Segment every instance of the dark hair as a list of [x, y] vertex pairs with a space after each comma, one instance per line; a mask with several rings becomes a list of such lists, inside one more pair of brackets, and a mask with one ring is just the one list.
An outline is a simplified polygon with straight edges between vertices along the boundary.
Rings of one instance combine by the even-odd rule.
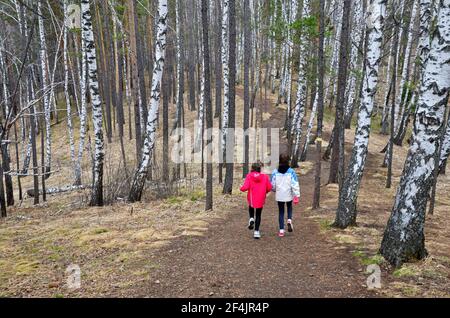
[[261, 172], [261, 164], [258, 162], [254, 163], [251, 166], [251, 170], [253, 173], [253, 171], [257, 172]]
[[290, 160], [290, 156], [288, 154], [284, 153], [282, 153], [281, 155], [280, 153], [279, 160], [279, 165], [282, 166], [289, 166]]

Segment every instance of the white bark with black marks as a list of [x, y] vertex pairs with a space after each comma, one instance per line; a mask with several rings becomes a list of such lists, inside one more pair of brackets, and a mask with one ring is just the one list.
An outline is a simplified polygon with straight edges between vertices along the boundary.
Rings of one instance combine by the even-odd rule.
[[63, 0], [64, 22], [63, 27], [64, 47], [63, 51], [64, 73], [64, 92], [66, 105], [67, 115], [67, 127], [69, 136], [69, 140], [70, 154], [71, 160], [74, 167], [74, 180], [77, 180], [76, 173], [76, 166], [75, 145], [73, 132], [72, 115], [70, 98], [69, 93], [69, 78], [68, 55], [68, 35], [67, 18], [68, 20], [67, 11], [67, 0]]
[[419, 92], [419, 97], [414, 125], [414, 133], [398, 189], [392, 213], [388, 222], [383, 238], [380, 251], [384, 258], [397, 267], [413, 259], [423, 259], [426, 255], [424, 230], [425, 220], [425, 212], [427, 204], [429, 191], [433, 181], [433, 174], [435, 167], [435, 154], [439, 150], [442, 130], [444, 124], [445, 110], [448, 100], [450, 89], [450, 0], [441, 0], [440, 5], [437, 26], [433, 36], [428, 59], [424, 71]]
[[183, 38], [184, 34], [181, 34], [184, 30], [182, 23], [181, 8], [181, 0], [177, 0], [175, 4], [176, 20], [176, 60], [177, 68], [176, 79], [177, 83], [176, 90], [176, 109], [175, 122], [173, 128], [174, 130], [181, 125], [182, 114], [184, 106], [184, 52], [184, 42]]
[[357, 63], [359, 54], [358, 50], [358, 46], [363, 36], [364, 21], [363, 6], [362, 1], [353, 1], [354, 10], [352, 20], [352, 27], [350, 48], [350, 56], [349, 58], [351, 74], [347, 84], [346, 93], [347, 98], [346, 99], [345, 111], [344, 115], [347, 120], [351, 115], [353, 103], [354, 103], [357, 95], [356, 89], [357, 73], [356, 73], [359, 69], [360, 65]]
[[[302, 129], [303, 121], [306, 111], [306, 97], [307, 67], [307, 62], [306, 58], [307, 56], [306, 37], [304, 32], [300, 35], [299, 56], [299, 60], [298, 83], [294, 115], [292, 122], [293, 133], [295, 136], [294, 146], [293, 149], [292, 156], [295, 161], [298, 159], [298, 154], [300, 145], [300, 141], [302, 136]], [[310, 15], [310, 7], [309, 0], [304, 0], [303, 4], [302, 15], [302, 19], [307, 19]]]
[[90, 0], [81, 0], [82, 24], [82, 36], [84, 39], [86, 48], [86, 59], [88, 70], [88, 82], [91, 100], [95, 143], [92, 191], [90, 205], [101, 206], [103, 205], [103, 173], [104, 147], [102, 123], [102, 104], [99, 92], [99, 86], [97, 74], [97, 66], [95, 45], [90, 7]]
[[132, 202], [139, 201], [141, 197], [154, 149], [156, 136], [157, 116], [159, 106], [161, 89], [160, 88], [161, 81], [164, 68], [166, 43], [167, 23], [167, 15], [168, 11], [167, 0], [158, 0], [158, 18], [156, 42], [155, 57], [155, 61], [153, 71], [151, 90], [150, 107], [148, 114], [145, 137], [142, 152], [142, 158], [133, 178], [129, 195], [128, 200]]
[[433, 15], [433, 5], [432, 0], [420, 0], [419, 3], [420, 20], [419, 29], [419, 40], [417, 50], [417, 56], [419, 60], [420, 67], [424, 69], [430, 48], [431, 42], [430, 31]]
[[228, 18], [229, 9], [228, 0], [224, 0], [222, 7], [222, 50], [221, 48], [222, 58], [223, 80], [224, 85], [223, 100], [222, 126], [222, 151], [225, 152], [226, 146], [227, 133], [229, 112], [229, 69], [228, 65], [229, 45], [228, 22], [229, 16]]
[[413, 3], [412, 12], [407, 31], [407, 42], [404, 57], [405, 59], [403, 63], [402, 72], [399, 88], [399, 92], [397, 95], [395, 106], [396, 110], [395, 115], [395, 132], [397, 132], [404, 110], [404, 105], [407, 94], [408, 88], [409, 75], [411, 55], [411, 51], [412, 43], [414, 39], [414, 22], [416, 18], [417, 9], [418, 5], [415, 3]]
[[83, 35], [81, 38], [81, 71], [79, 71], [80, 89], [81, 100], [80, 123], [79, 133], [78, 154], [78, 160], [76, 161], [75, 172], [75, 180], [74, 184], [79, 186], [82, 182], [82, 174], [81, 163], [83, 156], [85, 145], [86, 134], [87, 126], [87, 100], [86, 96], [87, 90], [87, 73], [86, 62], [86, 40]]
[[5, 40], [0, 39], [2, 41], [0, 44], [0, 68], [2, 80], [3, 98], [3, 108], [4, 106], [6, 116], [8, 115], [10, 107], [9, 102], [9, 95], [7, 83], [8, 83], [7, 78], [7, 71], [6, 64], [3, 57], [3, 50], [4, 52], [3, 41]]
[[51, 165], [51, 119], [50, 115], [51, 111], [50, 99], [48, 95], [49, 80], [49, 76], [48, 57], [47, 48], [45, 36], [45, 31], [42, 12], [41, 5], [42, 7], [42, 0], [39, 0], [37, 4], [38, 22], [39, 29], [40, 49], [40, 56], [41, 70], [43, 95], [44, 111], [45, 124], [46, 136], [46, 156], [45, 167], [46, 171], [50, 171]]
[[364, 170], [367, 156], [371, 122], [375, 95], [378, 82], [378, 73], [380, 62], [383, 33], [383, 23], [385, 18], [386, 0], [371, 0], [369, 4], [368, 13], [368, 23], [367, 27], [368, 45], [366, 63], [365, 77], [363, 84], [362, 94], [353, 149], [346, 176], [339, 198], [339, 203], [334, 225], [341, 228], [345, 228], [356, 223], [356, 204], [358, 193]]

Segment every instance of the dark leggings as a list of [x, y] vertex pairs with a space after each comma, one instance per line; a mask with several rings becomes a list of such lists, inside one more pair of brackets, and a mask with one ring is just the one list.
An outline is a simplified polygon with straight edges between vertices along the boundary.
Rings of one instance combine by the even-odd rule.
[[[259, 229], [261, 221], [262, 208], [257, 208], [249, 207], [249, 217], [255, 219], [255, 231], [259, 231]], [[255, 216], [255, 209], [256, 211], [256, 219]]]
[[285, 205], [286, 203], [287, 209], [288, 219], [292, 219], [292, 201], [288, 201], [290, 202], [276, 202], [278, 203], [279, 215], [279, 225], [280, 229], [284, 229], [284, 221]]

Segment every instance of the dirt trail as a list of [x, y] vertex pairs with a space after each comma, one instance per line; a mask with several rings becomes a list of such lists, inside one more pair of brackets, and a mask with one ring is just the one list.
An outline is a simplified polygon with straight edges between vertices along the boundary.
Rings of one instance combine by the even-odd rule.
[[[365, 287], [366, 277], [359, 262], [349, 254], [346, 248], [325, 238], [316, 222], [308, 217], [307, 207], [311, 206], [314, 173], [311, 171], [300, 179], [302, 192], [301, 203], [294, 208], [294, 233], [289, 233], [283, 238], [277, 237], [277, 211], [273, 194], [270, 194], [263, 212], [261, 228], [262, 237], [259, 241], [252, 238], [252, 231], [247, 229], [248, 217], [244, 201], [241, 209], [232, 212], [226, 220], [213, 222], [204, 237], [186, 237], [175, 240], [171, 245], [152, 256], [150, 260], [156, 266], [145, 286], [141, 288], [135, 288], [136, 296], [149, 297], [374, 297]], [[284, 116], [284, 110], [275, 107], [271, 117], [265, 124], [270, 127], [281, 127]], [[243, 94], [238, 89], [237, 94]]]

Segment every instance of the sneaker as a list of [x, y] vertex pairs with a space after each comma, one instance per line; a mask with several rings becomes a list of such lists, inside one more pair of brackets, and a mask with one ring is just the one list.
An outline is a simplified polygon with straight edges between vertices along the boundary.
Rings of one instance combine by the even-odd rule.
[[249, 220], [248, 228], [249, 230], [253, 230], [255, 221], [253, 220], [255, 219], [251, 218]]
[[285, 234], [284, 230], [280, 230], [278, 234], [279, 237], [284, 237], [285, 235]]
[[259, 231], [254, 231], [254, 238], [256, 239], [260, 239], [261, 235]]
[[288, 232], [293, 232], [293, 228], [292, 221], [291, 219], [288, 219], [287, 224], [288, 228]]

